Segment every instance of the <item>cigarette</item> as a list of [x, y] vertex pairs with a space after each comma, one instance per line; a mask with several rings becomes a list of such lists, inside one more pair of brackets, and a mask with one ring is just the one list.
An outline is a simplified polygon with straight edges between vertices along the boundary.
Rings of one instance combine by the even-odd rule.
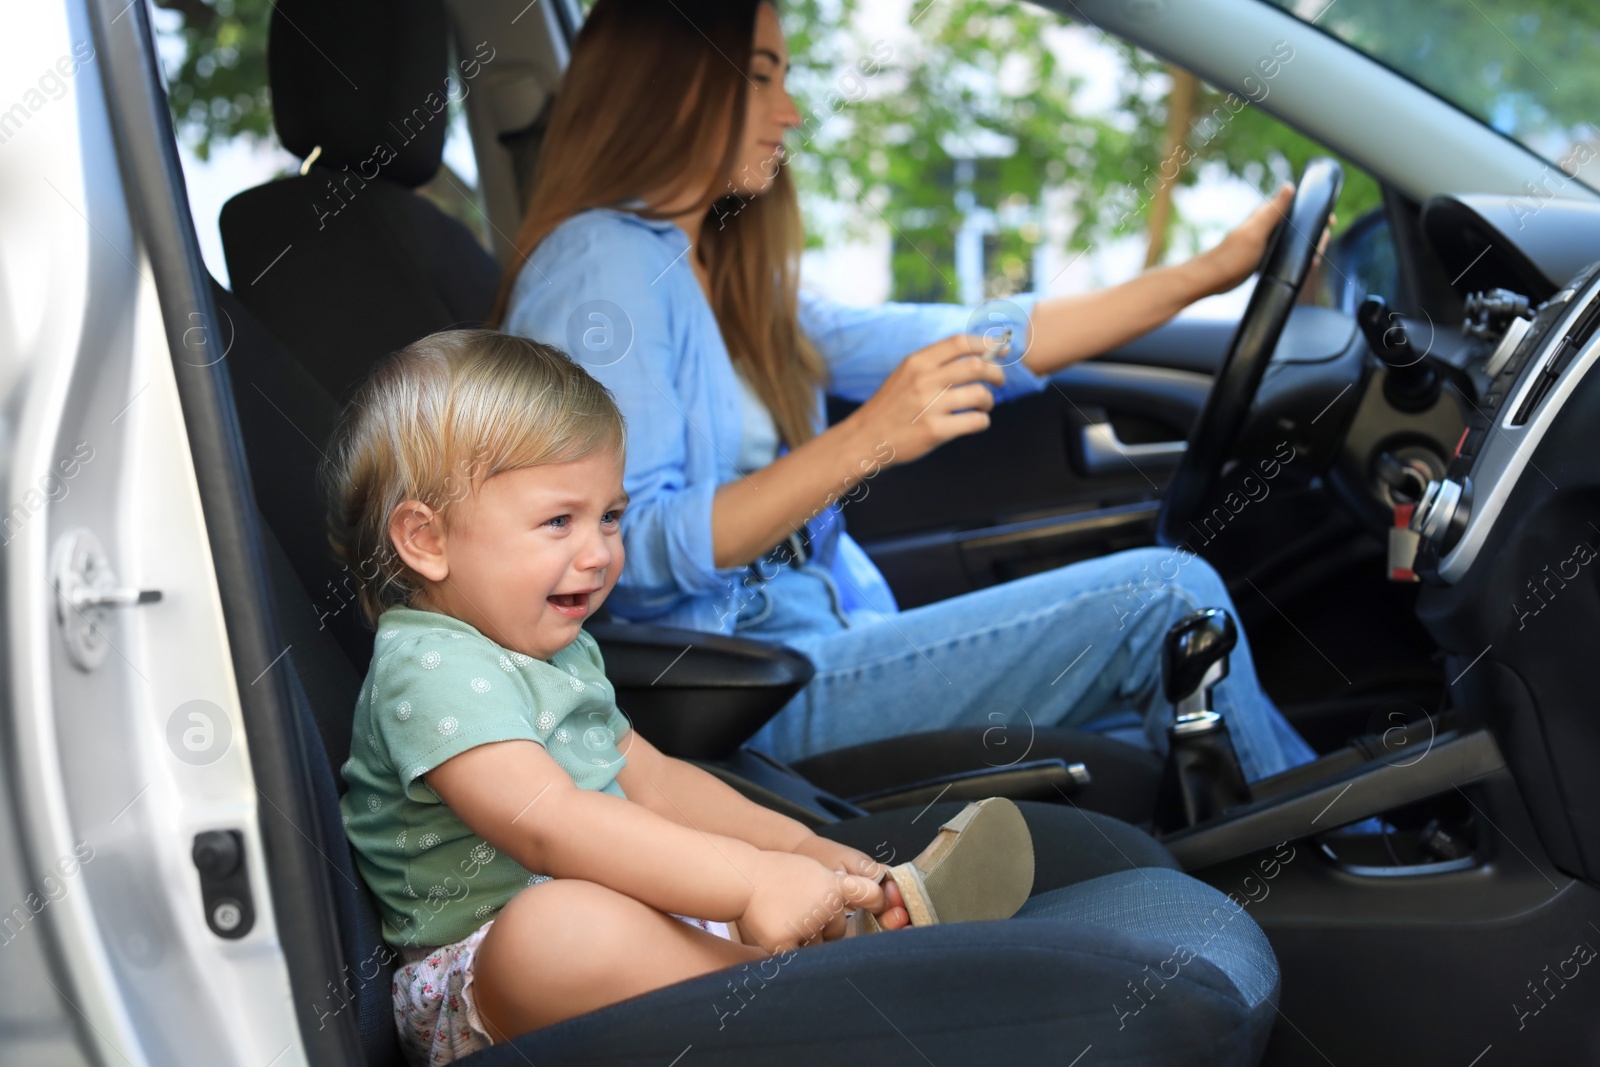
[[992, 362], [1009, 350], [1013, 334], [1013, 327], [1005, 327], [998, 339], [989, 345], [983, 354], [984, 359]]

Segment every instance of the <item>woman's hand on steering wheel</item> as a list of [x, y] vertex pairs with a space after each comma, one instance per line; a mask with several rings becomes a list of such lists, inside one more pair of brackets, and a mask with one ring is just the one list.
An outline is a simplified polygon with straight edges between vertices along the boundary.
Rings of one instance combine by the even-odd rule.
[[1196, 258], [1207, 266], [1211, 280], [1204, 295], [1212, 295], [1228, 291], [1236, 287], [1260, 266], [1268, 242], [1275, 228], [1287, 215], [1293, 198], [1294, 186], [1284, 182], [1273, 197], [1262, 204], [1240, 225], [1228, 233], [1218, 245]]
[[893, 464], [914, 461], [948, 440], [987, 429], [995, 399], [989, 386], [1000, 386], [1005, 381], [1002, 367], [982, 357], [987, 345], [981, 337], [956, 334], [911, 354], [890, 374], [876, 392], [848, 418], [867, 439], [892, 445]]
[[1222, 471], [1247, 422], [1255, 398], [1278, 343], [1324, 247], [1343, 180], [1342, 166], [1328, 157], [1318, 157], [1308, 161], [1288, 203], [1280, 210], [1277, 203], [1290, 194], [1288, 185], [1223, 242], [1234, 242], [1235, 270], [1243, 271], [1243, 242], [1233, 239], [1257, 225], [1267, 237], [1264, 250], [1244, 249], [1259, 257], [1254, 268], [1261, 273], [1201, 410], [1162, 501], [1156, 529], [1157, 543], [1175, 547], [1190, 535], [1190, 522], [1213, 497]]

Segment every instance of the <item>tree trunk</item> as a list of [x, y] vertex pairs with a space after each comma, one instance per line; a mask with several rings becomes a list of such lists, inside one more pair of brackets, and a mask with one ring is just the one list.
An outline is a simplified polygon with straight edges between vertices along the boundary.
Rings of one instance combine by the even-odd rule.
[[[1172, 193], [1176, 180], [1176, 166], [1169, 163], [1187, 142], [1197, 94], [1197, 81], [1191, 73], [1176, 66], [1168, 65], [1172, 80], [1162, 162], [1158, 166], [1157, 185], [1153, 193], [1148, 214], [1148, 244], [1144, 267], [1148, 269], [1157, 265], [1165, 253], [1172, 213]], [[1174, 174], [1172, 180], [1164, 180], [1167, 172]]]

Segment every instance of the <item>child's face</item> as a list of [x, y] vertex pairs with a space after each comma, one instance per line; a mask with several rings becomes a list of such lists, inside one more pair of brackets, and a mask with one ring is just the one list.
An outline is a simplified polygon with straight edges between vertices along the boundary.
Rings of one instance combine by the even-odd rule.
[[623, 460], [619, 453], [603, 450], [578, 461], [501, 472], [483, 481], [477, 493], [454, 503], [448, 532], [438, 538], [412, 535], [412, 546], [427, 554], [431, 540], [437, 540], [437, 559], [433, 574], [417, 567], [426, 580], [426, 605], [468, 622], [502, 646], [545, 660], [576, 639], [582, 620], [597, 610], [613, 588], [625, 560], [619, 522], [628, 498], [622, 488]]

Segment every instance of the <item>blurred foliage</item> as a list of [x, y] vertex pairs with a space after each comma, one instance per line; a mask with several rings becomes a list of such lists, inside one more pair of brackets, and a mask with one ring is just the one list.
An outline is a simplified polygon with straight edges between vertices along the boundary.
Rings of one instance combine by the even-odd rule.
[[[1386, 0], [1342, 0], [1317, 21], [1318, 26], [1405, 74], [1499, 130], [1553, 158], [1562, 155], [1569, 131], [1585, 129], [1590, 139], [1598, 134], [1595, 101], [1600, 98], [1600, 23], [1593, 0], [1429, 0], [1424, 4], [1396, 4]], [[1297, 0], [1268, 0], [1278, 6], [1304, 15], [1304, 3]]]
[[[841, 234], [859, 236], [880, 220], [891, 229], [895, 298], [956, 300], [955, 245], [963, 214], [956, 196], [956, 156], [979, 156], [970, 187], [979, 205], [1040, 205], [1046, 187], [1068, 192], [1073, 216], [1066, 250], [1085, 249], [1110, 239], [1144, 232], [1152, 190], [1165, 181], [1191, 187], [1210, 164], [1268, 193], [1324, 149], [1253, 106], [1224, 107], [1226, 94], [1204, 85], [1196, 102], [1188, 159], [1168, 156], [1165, 127], [1171, 79], [1164, 64], [1130, 43], [1105, 38], [1124, 63], [1112, 106], [1092, 115], [1076, 104], [1084, 81], [1070, 70], [1071, 22], [1032, 4], [986, 0], [943, 0], [916, 10], [915, 41], [879, 62], [887, 48], [844, 29], [859, 0], [803, 0], [785, 5], [784, 20], [795, 57], [794, 90], [807, 124], [795, 133], [795, 165], [803, 190], [815, 199], [857, 206], [828, 233], [811, 228], [814, 244]], [[989, 294], [1014, 291], [1014, 260], [1029, 260], [1041, 220], [1014, 209], [1001, 214], [996, 242], [1008, 253], [991, 262]], [[1338, 211], [1341, 228], [1382, 201], [1377, 182], [1346, 159], [1347, 181]], [[1193, 132], [1211, 114], [1217, 115], [1202, 139]], [[1186, 230], [1181, 212], [1175, 212], [1177, 230]], [[865, 77], [861, 91], [852, 76]]]
[[179, 68], [168, 72], [169, 103], [179, 132], [201, 160], [208, 160], [213, 146], [240, 136], [267, 138], [272, 130], [266, 59], [267, 27], [273, 0], [154, 0], [156, 7], [178, 12], [182, 17], [178, 33], [185, 47]]
[[[887, 223], [892, 234], [893, 294], [899, 299], [956, 300], [955, 240], [968, 203], [999, 209], [999, 231], [986, 239], [995, 292], [1038, 282], [1028, 269], [1040, 234], [1040, 207], [1046, 189], [1064, 190], [1072, 207], [1068, 251], [1144, 230], [1152, 178], [1162, 168], [1169, 79], [1164, 65], [1136, 47], [1107, 37], [1124, 62], [1113, 106], [1091, 116], [1076, 104], [1084, 80], [1071, 70], [1069, 21], [1033, 4], [984, 0], [941, 0], [913, 7], [913, 40], [896, 48], [866, 39], [858, 28], [859, 0], [787, 0], [781, 10], [793, 60], [791, 84], [806, 122], [790, 139], [794, 166], [807, 206], [812, 245]], [[203, 161], [214, 146], [236, 137], [272, 137], [265, 45], [271, 0], [154, 0], [157, 6], [181, 14], [182, 62], [168, 73], [170, 104], [180, 133]], [[1249, 105], [1219, 124], [1172, 180], [1179, 186], [1192, 185], [1211, 163], [1267, 192], [1320, 150], [1317, 145]], [[1376, 183], [1347, 163], [1347, 181], [1338, 216], [1344, 225], [1380, 202]], [[1204, 86], [1196, 103], [1197, 117], [1215, 112], [1225, 95]], [[969, 181], [957, 183], [957, 159], [972, 159]], [[1378, 0], [1343, 0], [1343, 4], [1378, 12]]]

